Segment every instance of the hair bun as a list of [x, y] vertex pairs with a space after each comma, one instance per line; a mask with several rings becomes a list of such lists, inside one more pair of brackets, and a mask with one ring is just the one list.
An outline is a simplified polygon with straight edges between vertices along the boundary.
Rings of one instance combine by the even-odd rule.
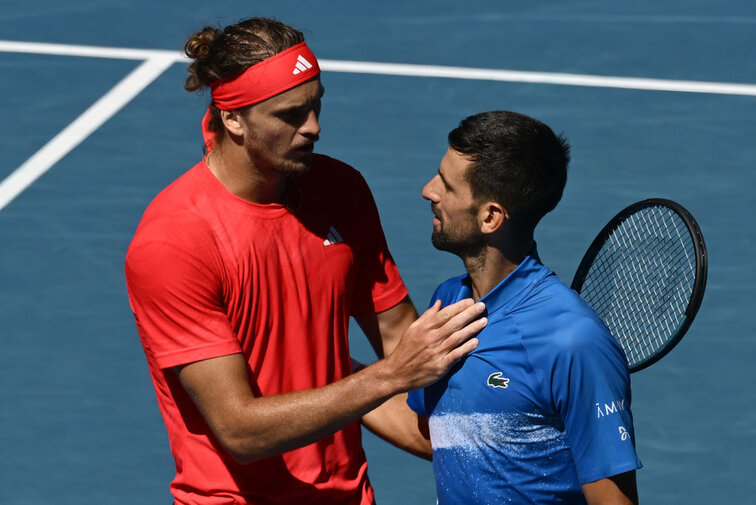
[[208, 85], [209, 81], [213, 80], [212, 71], [208, 66], [206, 60], [214, 43], [222, 33], [218, 28], [207, 26], [200, 31], [190, 36], [186, 41], [184, 45], [184, 52], [192, 61], [188, 69], [188, 76], [185, 82], [184, 88], [188, 91], [196, 91]]
[[202, 60], [208, 55], [211, 46], [216, 39], [222, 33], [218, 28], [208, 26], [204, 28], [199, 32], [189, 37], [186, 41], [184, 47], [185, 54], [190, 58], [196, 60]]

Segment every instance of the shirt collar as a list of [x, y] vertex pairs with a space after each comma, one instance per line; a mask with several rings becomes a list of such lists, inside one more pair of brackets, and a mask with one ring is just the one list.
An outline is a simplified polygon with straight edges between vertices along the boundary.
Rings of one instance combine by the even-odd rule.
[[[523, 295], [527, 293], [532, 285], [553, 273], [542, 264], [538, 255], [535, 245], [530, 252], [516, 268], [490, 291], [479, 300], [486, 304], [486, 312], [490, 314], [506, 306], [515, 304]], [[471, 283], [469, 274], [462, 279], [464, 287], [465, 295], [472, 296]]]

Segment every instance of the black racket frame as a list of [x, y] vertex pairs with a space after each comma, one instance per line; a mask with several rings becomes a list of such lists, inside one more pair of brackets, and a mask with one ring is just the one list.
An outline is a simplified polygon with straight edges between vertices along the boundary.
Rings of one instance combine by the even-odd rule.
[[641, 210], [651, 207], [666, 207], [675, 212], [682, 220], [690, 233], [695, 253], [695, 281], [685, 313], [685, 317], [676, 330], [675, 335], [653, 354], [641, 361], [629, 367], [631, 373], [641, 370], [657, 362], [671, 351], [680, 341], [686, 333], [697, 313], [702, 301], [705, 290], [708, 272], [708, 262], [706, 246], [700, 227], [689, 211], [680, 204], [672, 200], [660, 198], [649, 198], [630, 205], [623, 209], [608, 222], [598, 234], [589, 247], [577, 269], [571, 285], [572, 289], [580, 293], [588, 273], [598, 253], [612, 234], [628, 217]]

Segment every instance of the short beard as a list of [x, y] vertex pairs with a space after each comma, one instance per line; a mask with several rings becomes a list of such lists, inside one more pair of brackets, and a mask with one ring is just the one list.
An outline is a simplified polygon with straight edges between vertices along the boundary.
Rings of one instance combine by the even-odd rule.
[[305, 163], [285, 162], [275, 167], [274, 171], [290, 179], [294, 179], [308, 172], [312, 165], [312, 156]]
[[434, 230], [432, 234], [431, 241], [434, 247], [439, 250], [449, 252], [456, 255], [465, 260], [479, 257], [484, 249], [485, 243], [482, 234], [477, 230], [463, 239], [454, 239], [444, 232]]

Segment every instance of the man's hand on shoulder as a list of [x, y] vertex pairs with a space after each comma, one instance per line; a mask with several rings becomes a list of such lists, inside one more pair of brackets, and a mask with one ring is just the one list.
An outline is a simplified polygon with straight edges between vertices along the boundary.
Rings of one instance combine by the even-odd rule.
[[439, 300], [408, 327], [392, 352], [384, 361], [394, 379], [400, 383], [399, 388], [401, 392], [418, 389], [434, 382], [443, 376], [457, 361], [471, 352], [478, 346], [478, 340], [474, 337], [487, 325], [487, 319], [481, 316], [485, 309], [484, 303], [475, 303], [470, 298], [442, 308]]

